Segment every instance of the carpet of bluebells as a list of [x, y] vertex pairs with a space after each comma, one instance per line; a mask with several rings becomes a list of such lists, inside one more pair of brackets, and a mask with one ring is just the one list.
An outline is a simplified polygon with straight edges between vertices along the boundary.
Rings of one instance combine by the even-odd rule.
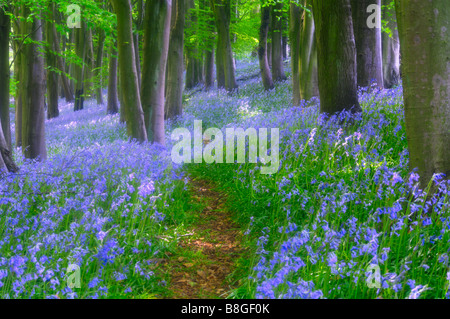
[[[20, 158], [20, 148], [15, 154], [21, 169], [19, 173], [1, 177], [0, 190], [0, 298], [154, 298], [165, 286], [165, 280], [157, 274], [156, 261], [167, 247], [161, 237], [182, 214], [185, 208], [188, 176], [209, 178], [226, 191], [231, 199], [229, 203], [246, 235], [244, 244], [253, 252], [238, 262], [239, 267], [233, 276], [240, 276], [240, 287], [231, 293], [232, 298], [450, 298], [449, 285], [450, 215], [449, 182], [436, 174], [433, 196], [418, 188], [418, 174], [409, 171], [401, 87], [388, 90], [361, 89], [359, 93], [364, 113], [357, 115], [343, 113], [327, 118], [319, 114], [317, 98], [293, 108], [289, 81], [277, 84], [274, 90], [265, 92], [257, 75], [258, 65], [254, 59], [237, 62], [238, 93], [231, 95], [219, 90], [186, 92], [184, 99], [186, 107], [183, 117], [167, 123], [168, 148], [128, 141], [118, 115], [105, 115], [105, 109], [88, 100], [85, 110], [74, 113], [71, 104], [61, 104], [61, 117], [46, 122], [47, 146], [50, 158], [44, 163], [27, 162]], [[173, 165], [170, 156], [170, 132], [177, 127], [193, 128], [193, 120], [202, 120], [204, 127], [280, 128], [280, 171], [272, 175], [260, 175], [260, 164], [193, 164], [177, 167]], [[77, 288], [77, 268], [80, 272], [80, 288]]]
[[20, 148], [14, 155], [21, 167], [20, 173], [3, 176], [0, 185], [0, 298], [91, 298], [114, 297], [118, 298], [149, 297], [165, 282], [155, 277], [153, 261], [158, 252], [158, 234], [166, 228], [164, 220], [178, 184], [182, 183], [179, 168], [173, 166], [169, 153], [160, 146], [127, 141], [124, 125], [119, 123], [119, 115], [106, 115], [105, 107], [95, 105], [94, 101], [88, 101], [83, 111], [73, 112], [73, 104], [60, 104], [61, 117], [46, 121], [46, 134], [49, 159], [42, 164], [22, 160]]
[[[329, 118], [319, 114], [318, 100], [314, 99], [292, 108], [290, 82], [278, 84], [275, 90], [266, 93], [262, 89], [258, 78], [241, 83], [240, 91], [232, 97], [220, 92], [203, 93], [189, 99], [183, 126], [189, 126], [192, 118], [201, 119], [213, 127], [280, 128], [280, 171], [272, 175], [260, 175], [260, 164], [205, 164], [201, 167], [190, 165], [193, 173], [215, 180], [233, 197], [230, 201], [240, 223], [248, 226], [246, 233], [255, 255], [241, 262], [241, 272], [248, 278], [231, 296], [239, 298], [450, 298], [450, 271], [449, 266], [450, 234], [450, 182], [444, 180], [442, 175], [434, 175], [434, 195], [418, 188], [418, 173], [409, 171], [407, 145], [404, 124], [402, 87], [386, 90], [360, 88], [359, 96], [364, 112], [358, 115], [342, 113]], [[247, 62], [241, 67], [256, 71], [257, 65]]]

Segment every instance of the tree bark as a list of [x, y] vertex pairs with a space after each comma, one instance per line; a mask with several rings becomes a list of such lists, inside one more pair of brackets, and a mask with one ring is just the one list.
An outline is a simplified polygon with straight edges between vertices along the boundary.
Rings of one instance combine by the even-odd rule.
[[215, 51], [215, 33], [214, 16], [209, 0], [202, 0], [203, 9], [206, 13], [205, 16], [207, 21], [206, 23], [206, 27], [209, 33], [209, 37], [207, 41], [206, 48], [204, 51], [205, 62], [204, 65], [205, 89], [208, 92], [214, 85], [214, 67], [215, 59], [214, 61]]
[[[15, 147], [21, 147], [22, 143], [22, 102], [21, 85], [17, 85], [15, 93]], [[15, 82], [22, 83], [21, 75], [22, 65], [22, 56], [20, 46], [21, 41], [18, 38], [13, 41], [13, 50], [15, 58], [14, 63], [14, 72]], [[21, 28], [21, 24], [16, 20], [13, 24], [13, 30], [15, 34], [20, 36], [22, 33]], [[14, 9], [14, 15], [20, 15], [21, 8], [17, 5]]]
[[[62, 55], [60, 45], [60, 37], [56, 30], [55, 23], [52, 26], [55, 54], [56, 52], [57, 65], [60, 71], [60, 78], [62, 86], [63, 91], [63, 95], [67, 103], [74, 102], [74, 97], [73, 88], [70, 84], [70, 82], [66, 74], [66, 67]], [[56, 6], [53, 6], [53, 16], [55, 19], [56, 24], [60, 23], [61, 19], [60, 18], [60, 12], [56, 8]], [[63, 53], [65, 50], [65, 44], [66, 40], [63, 36], [62, 47]]]
[[216, 59], [218, 83], [219, 88], [224, 87], [227, 91], [231, 92], [238, 88], [235, 76], [235, 69], [231, 44], [230, 31], [230, 22], [231, 16], [230, 1], [222, 0], [211, 0], [213, 9], [218, 36], [217, 41]]
[[75, 96], [74, 111], [82, 110], [84, 107], [85, 85], [84, 79], [85, 77], [85, 56], [86, 52], [85, 45], [86, 47], [85, 36], [85, 29], [83, 22], [81, 28], [76, 28], [74, 32], [75, 32], [75, 52], [78, 57], [78, 61], [81, 65], [77, 63], [73, 65], [74, 70], [75, 88]]
[[421, 1], [402, 0], [396, 0], [396, 9], [401, 51], [405, 118], [405, 122], [409, 153], [409, 164], [411, 169], [418, 168], [420, 179], [421, 187], [425, 189], [434, 173], [445, 173], [448, 180], [450, 173], [450, 50], [450, 10], [447, 0]]
[[22, 150], [25, 157], [31, 159], [42, 160], [46, 160], [47, 156], [45, 136], [45, 109], [44, 111], [45, 95], [44, 59], [41, 54], [42, 50], [40, 43], [42, 40], [42, 21], [36, 16], [29, 21], [30, 9], [24, 5], [22, 16], [26, 19], [22, 22], [23, 26], [22, 29], [24, 36], [28, 35], [32, 42], [24, 44], [22, 48], [23, 53], [22, 74], [22, 92], [23, 96], [22, 103]]
[[172, 0], [159, 0], [155, 1], [147, 1], [144, 22], [144, 55], [142, 81], [142, 103], [144, 108], [145, 120], [149, 141], [165, 145], [165, 124], [164, 120], [165, 88], [166, 67], [169, 45], [170, 27], [172, 4]]
[[[261, 7], [261, 22], [259, 36], [258, 56], [262, 79], [265, 90], [270, 90], [274, 88], [274, 84], [272, 79], [272, 75], [270, 70], [267, 53], [267, 42], [270, 20], [270, 10], [271, 10], [269, 6]], [[263, 5], [265, 1], [261, 1], [261, 5]]]
[[135, 32], [133, 36], [134, 50], [135, 56], [136, 68], [138, 83], [139, 88], [141, 88], [141, 68], [140, 47], [140, 39], [139, 32], [142, 31], [143, 22], [144, 14], [144, 0], [137, 0], [136, 5], [137, 3], [137, 18], [135, 22], [136, 26], [136, 34]]
[[302, 27], [302, 11], [297, 3], [291, 1], [290, 6], [290, 18], [289, 33], [291, 52], [291, 59], [292, 81], [293, 98], [292, 99], [293, 105], [296, 106], [300, 105], [301, 98], [300, 95], [300, 43]]
[[12, 156], [11, 150], [7, 144], [5, 137], [3, 133], [3, 129], [0, 120], [0, 176], [1, 176], [6, 172], [17, 172], [18, 168], [15, 163]]
[[[318, 95], [317, 68], [317, 47], [315, 37], [315, 26], [312, 14], [305, 11], [304, 14], [303, 24], [300, 41], [300, 61], [299, 66], [300, 88], [300, 100], [308, 100]], [[304, 6], [306, 7], [310, 6], [312, 0], [304, 0]]]
[[11, 150], [11, 140], [10, 117], [10, 97], [9, 92], [10, 78], [9, 55], [9, 36], [11, 27], [10, 18], [7, 12], [8, 8], [4, 5], [0, 5], [0, 114], [1, 124], [3, 128], [3, 132], [7, 147]]
[[92, 29], [85, 24], [86, 28], [85, 29], [85, 43], [84, 47], [86, 51], [84, 54], [85, 59], [84, 74], [84, 83], [85, 81], [84, 88], [85, 96], [92, 96], [94, 93], [93, 72], [95, 65], [94, 57], [93, 40]]
[[283, 2], [278, 2], [272, 6], [272, 76], [274, 82], [283, 81], [287, 79], [284, 71], [283, 62], [282, 36], [282, 16]]
[[368, 6], [373, 5], [377, 5], [381, 8], [381, 0], [351, 0], [354, 32], [357, 55], [357, 84], [362, 87], [366, 87], [371, 85], [375, 81], [377, 86], [383, 88], [382, 52], [381, 43], [381, 28], [369, 28], [367, 21], [370, 15], [367, 11]]
[[[201, 53], [199, 49], [199, 40], [197, 39], [192, 43], [186, 43], [186, 58], [187, 62], [186, 71], [186, 89], [191, 89], [203, 83], [204, 82], [203, 75], [203, 58]], [[188, 7], [189, 11], [187, 23], [186, 24], [193, 34], [196, 35], [199, 33], [199, 21], [198, 12], [196, 9], [194, 1], [190, 0]]]
[[358, 100], [357, 92], [356, 53], [351, 14], [350, 0], [313, 0], [313, 12], [316, 29], [316, 37], [318, 56], [318, 77], [320, 97], [320, 111], [323, 113], [333, 114], [345, 110], [350, 110], [353, 112], [360, 112], [361, 110]]
[[47, 72], [47, 118], [50, 119], [55, 118], [59, 116], [58, 99], [58, 75], [55, 71], [57, 68], [57, 59], [54, 53], [55, 51], [55, 36], [53, 30], [55, 22], [53, 15], [54, 10], [53, 9], [54, 4], [51, 1], [48, 6], [48, 10], [49, 14], [46, 23], [46, 34], [47, 48], [46, 52]]
[[125, 113], [125, 118], [128, 135], [132, 138], [140, 142], [147, 142], [147, 133], [145, 127], [144, 117], [138, 84], [133, 40], [132, 31], [132, 9], [130, 0], [111, 0], [112, 4], [117, 16], [117, 30], [118, 40], [120, 87], [122, 94], [121, 108], [123, 108]]
[[99, 36], [98, 42], [94, 73], [95, 73], [95, 78], [97, 82], [96, 87], [96, 95], [97, 105], [104, 105], [102, 90], [103, 89], [102, 84], [103, 83], [102, 78], [102, 69], [104, 50], [104, 43], [106, 38], [105, 31], [99, 27], [98, 32], [98, 38]]
[[392, 33], [391, 36], [385, 32], [382, 33], [383, 73], [384, 85], [385, 88], [391, 88], [398, 85], [400, 81], [400, 45], [398, 36], [398, 32], [395, 13], [395, 10], [390, 10], [387, 6], [389, 1], [383, 0], [385, 6], [383, 8], [383, 19], [388, 22], [388, 26]]
[[172, 22], [170, 34], [170, 41], [168, 54], [167, 69], [166, 92], [165, 110], [166, 114], [166, 118], [172, 118], [182, 115], [183, 76], [184, 68], [183, 54], [184, 46], [185, 7], [185, 0], [173, 0], [171, 18]]
[[112, 43], [110, 47], [109, 58], [109, 68], [108, 87], [107, 114], [116, 114], [119, 110], [118, 101], [117, 78], [117, 73], [118, 61], [117, 54], [115, 46], [115, 43]]

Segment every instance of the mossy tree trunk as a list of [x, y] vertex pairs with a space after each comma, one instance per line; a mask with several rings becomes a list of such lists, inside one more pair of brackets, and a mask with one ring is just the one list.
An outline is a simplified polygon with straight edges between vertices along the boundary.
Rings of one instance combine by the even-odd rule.
[[85, 56], [86, 52], [85, 45], [86, 47], [85, 34], [85, 28], [84, 23], [81, 23], [81, 28], [75, 28], [75, 52], [78, 58], [78, 63], [74, 64], [73, 66], [75, 85], [75, 96], [74, 111], [78, 111], [84, 109], [85, 85], [84, 79], [85, 77]]
[[130, 0], [112, 0], [111, 2], [117, 17], [117, 30], [118, 42], [119, 64], [120, 88], [122, 92], [121, 108], [123, 108], [127, 128], [127, 132], [130, 137], [140, 142], [147, 142], [147, 133], [145, 127], [144, 114], [141, 102], [137, 76], [134, 47], [132, 31], [132, 9]]
[[10, 117], [10, 97], [9, 93], [10, 87], [9, 88], [10, 82], [9, 49], [10, 48], [9, 44], [10, 32], [11, 27], [10, 18], [7, 11], [8, 9], [6, 5], [0, 5], [0, 114], [1, 124], [3, 128], [4, 139], [5, 139], [8, 149], [11, 149], [11, 140]]
[[108, 85], [107, 108], [107, 114], [115, 114], [119, 111], [118, 98], [117, 74], [118, 62], [117, 52], [115, 43], [111, 43], [109, 54], [109, 68]]
[[[15, 58], [14, 63], [14, 75], [15, 81], [21, 83], [22, 57], [23, 56], [20, 51], [21, 44], [20, 35], [22, 34], [21, 29], [21, 23], [17, 22], [12, 24], [14, 34], [18, 36], [13, 40], [13, 50]], [[21, 147], [22, 143], [22, 101], [21, 86], [17, 84], [15, 92], [15, 147]], [[14, 15], [19, 15], [21, 10], [20, 5], [13, 8]]]
[[272, 28], [271, 32], [272, 38], [272, 56], [271, 54], [272, 62], [272, 77], [274, 82], [283, 81], [287, 79], [284, 69], [283, 64], [283, 54], [282, 41], [283, 23], [282, 18], [283, 2], [278, 2], [274, 5], [272, 5], [272, 13], [271, 18], [272, 22]]
[[183, 57], [184, 47], [185, 6], [185, 0], [173, 0], [172, 6], [170, 40], [168, 55], [167, 68], [166, 91], [165, 111], [167, 119], [182, 115], [183, 76], [184, 68], [184, 61]]
[[323, 113], [333, 114], [345, 110], [349, 110], [360, 113], [361, 109], [358, 101], [357, 90], [356, 57], [356, 53], [351, 12], [350, 0], [313, 0], [313, 12], [316, 29], [316, 37], [318, 56], [318, 78], [320, 98], [320, 111]]
[[147, 1], [144, 20], [144, 40], [142, 84], [142, 103], [145, 115], [145, 122], [149, 141], [165, 145], [165, 124], [164, 120], [165, 90], [165, 85], [166, 69], [169, 45], [170, 28], [172, 5], [172, 0], [154, 0]]
[[231, 44], [230, 29], [231, 12], [230, 1], [224, 0], [211, 0], [213, 8], [218, 38], [217, 36], [216, 67], [219, 88], [223, 87], [230, 92], [238, 88], [235, 75], [235, 68]]
[[274, 88], [271, 71], [269, 65], [267, 51], [267, 43], [270, 21], [270, 12], [271, 8], [268, 6], [263, 6], [264, 2], [265, 1], [261, 1], [261, 22], [259, 36], [258, 56], [261, 73], [262, 80], [265, 90], [270, 90]]
[[57, 58], [55, 54], [55, 35], [53, 31], [55, 22], [53, 15], [54, 10], [53, 9], [54, 3], [50, 2], [48, 6], [48, 15], [45, 28], [47, 45], [46, 52], [47, 74], [47, 118], [50, 119], [55, 118], [59, 116], [58, 99], [58, 80], [59, 76], [56, 71], [57, 67]]
[[300, 105], [300, 43], [301, 34], [302, 26], [302, 13], [303, 11], [300, 7], [298, 3], [292, 2], [290, 4], [289, 34], [291, 53], [291, 59], [292, 81], [293, 98], [292, 101], [294, 106]]
[[104, 43], [106, 38], [105, 31], [99, 27], [98, 32], [98, 40], [96, 56], [94, 73], [96, 81], [97, 81], [96, 88], [96, 95], [97, 105], [102, 105], [104, 104], [102, 92], [103, 87], [102, 86], [103, 81], [102, 80], [102, 70], [104, 50]]
[[422, 188], [425, 188], [435, 173], [445, 173], [448, 180], [450, 176], [450, 37], [450, 10], [448, 0], [421, 1], [403, 0], [396, 0], [396, 8], [402, 60], [402, 72], [406, 131], [409, 151], [409, 164], [411, 169], [418, 168]]
[[24, 43], [22, 47], [22, 72], [21, 76], [22, 112], [22, 150], [25, 157], [31, 159], [46, 160], [47, 156], [45, 136], [45, 111], [44, 107], [45, 101], [45, 88], [44, 59], [41, 53], [43, 49], [40, 44], [43, 38], [42, 21], [38, 16], [30, 17], [31, 13], [30, 9], [24, 5], [22, 11], [22, 15], [25, 19], [22, 22], [21, 32], [23, 32], [22, 36], [29, 36], [31, 42]]

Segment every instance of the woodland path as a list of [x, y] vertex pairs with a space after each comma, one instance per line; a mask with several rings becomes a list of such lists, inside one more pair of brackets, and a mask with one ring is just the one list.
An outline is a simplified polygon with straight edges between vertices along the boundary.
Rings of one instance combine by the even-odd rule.
[[207, 181], [194, 179], [189, 182], [191, 196], [191, 200], [201, 204], [202, 209], [193, 223], [189, 226], [190, 231], [189, 235], [181, 237], [177, 251], [166, 262], [164, 266], [168, 267], [171, 279], [168, 283], [168, 287], [171, 293], [169, 298], [182, 299], [226, 298], [232, 289], [236, 288], [234, 283], [230, 281], [230, 275], [234, 271], [236, 263], [243, 252], [241, 245], [242, 235], [238, 225], [233, 222], [230, 211], [226, 208], [226, 198], [224, 194], [215, 189], [213, 184]]

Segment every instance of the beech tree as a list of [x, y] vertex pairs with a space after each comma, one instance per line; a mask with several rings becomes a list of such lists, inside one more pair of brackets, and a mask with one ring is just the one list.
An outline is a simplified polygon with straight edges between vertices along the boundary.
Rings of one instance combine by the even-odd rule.
[[258, 55], [261, 74], [262, 80], [265, 90], [269, 90], [274, 88], [274, 84], [272, 78], [271, 70], [270, 70], [267, 52], [267, 44], [268, 34], [270, 22], [270, 10], [271, 10], [269, 6], [264, 6], [264, 1], [261, 1], [261, 23], [259, 35]]
[[74, 111], [82, 110], [84, 107], [85, 83], [84, 81], [85, 75], [85, 56], [86, 52], [85, 48], [86, 44], [85, 37], [85, 23], [82, 23], [80, 28], [74, 28], [75, 38], [75, 51], [78, 58], [78, 63], [74, 64], [73, 69], [74, 67], [75, 91], [75, 96]]
[[147, 133], [145, 127], [144, 116], [141, 101], [136, 69], [134, 46], [132, 32], [132, 9], [130, 0], [111, 0], [115, 12], [117, 16], [117, 32], [119, 60], [120, 89], [122, 92], [121, 108], [123, 108], [124, 112], [128, 135], [132, 138], [140, 142], [147, 142]]
[[[318, 95], [317, 63], [317, 48], [315, 36], [315, 26], [312, 13], [304, 10], [302, 31], [300, 37], [299, 67], [300, 100], [308, 100]], [[311, 0], [304, 0], [304, 7], [307, 9], [311, 9]]]
[[215, 18], [215, 22], [217, 30], [216, 62], [216, 67], [218, 87], [220, 88], [224, 88], [228, 91], [232, 91], [238, 88], [235, 75], [235, 68], [231, 43], [230, 31], [231, 9], [229, 0], [211, 0], [211, 2]]
[[144, 22], [144, 39], [142, 81], [142, 103], [145, 115], [145, 123], [147, 130], [149, 141], [165, 145], [165, 125], [164, 121], [165, 87], [166, 68], [169, 45], [170, 26], [172, 6], [172, 0], [152, 0], [146, 2]]
[[303, 11], [300, 7], [298, 3], [294, 2], [290, 2], [290, 6], [289, 31], [289, 37], [291, 45], [291, 58], [292, 80], [292, 85], [293, 97], [292, 101], [294, 106], [300, 105], [300, 99], [301, 101], [300, 92], [300, 41], [302, 26], [302, 13]]
[[21, 14], [25, 18], [21, 23], [22, 38], [28, 36], [32, 41], [23, 42], [21, 53], [22, 57], [21, 83], [22, 87], [20, 94], [22, 94], [22, 150], [25, 157], [31, 159], [46, 160], [47, 156], [45, 136], [45, 111], [44, 106], [45, 100], [45, 88], [44, 59], [41, 53], [43, 51], [41, 43], [43, 38], [42, 21], [37, 14], [31, 15], [31, 9], [27, 5], [23, 5]]
[[113, 41], [110, 46], [109, 57], [109, 69], [108, 84], [107, 107], [107, 114], [115, 114], [119, 111], [118, 92], [117, 82], [118, 74], [117, 70], [118, 68], [118, 59], [117, 54], [116, 45]]
[[284, 69], [283, 64], [283, 50], [282, 41], [283, 23], [282, 18], [283, 2], [277, 2], [271, 6], [272, 10], [271, 21], [272, 26], [271, 30], [272, 38], [272, 44], [271, 48], [272, 52], [271, 56], [272, 62], [272, 77], [274, 82], [287, 80]]
[[9, 16], [7, 12], [8, 9], [6, 5], [0, 5], [0, 114], [1, 124], [3, 128], [3, 133], [7, 148], [11, 150], [10, 113], [9, 89], [10, 79], [9, 44], [11, 24]]
[[447, 180], [450, 176], [450, 63], [450, 11], [447, 0], [422, 1], [396, 0], [396, 10], [399, 33], [402, 62], [403, 88], [406, 132], [410, 159], [409, 164], [411, 169], [418, 168], [422, 188], [426, 187], [434, 173], [445, 173]]
[[173, 0], [172, 6], [171, 21], [170, 41], [168, 53], [167, 68], [166, 91], [165, 111], [167, 118], [173, 118], [182, 114], [183, 75], [184, 69], [184, 38], [185, 16], [185, 0]]
[[47, 45], [46, 52], [47, 76], [47, 118], [51, 119], [59, 116], [58, 99], [58, 73], [56, 72], [57, 68], [57, 59], [54, 53], [55, 51], [55, 39], [54, 26], [55, 22], [53, 16], [54, 8], [53, 10], [54, 3], [50, 2], [48, 5], [48, 15], [45, 28]]
[[353, 112], [360, 112], [361, 108], [359, 104], [357, 93], [356, 52], [353, 29], [350, 0], [313, 0], [313, 12], [316, 29], [316, 35], [318, 58], [318, 79], [320, 99], [320, 112], [331, 114], [345, 110], [350, 110]]
[[199, 47], [199, 36], [198, 38], [199, 31], [199, 13], [198, 9], [195, 4], [194, 0], [190, 0], [187, 7], [188, 15], [187, 23], [186, 24], [187, 28], [191, 34], [189, 34], [194, 40], [186, 43], [186, 59], [187, 63], [186, 68], [186, 89], [191, 89], [198, 85], [203, 84], [203, 60], [202, 53]]
[[[380, 10], [375, 10], [374, 13], [367, 12], [370, 5], [376, 5], [379, 9], [381, 6], [381, 0], [351, 0], [354, 32], [357, 55], [357, 82], [359, 86], [366, 87], [370, 85], [374, 79], [379, 87], [383, 87], [382, 53], [381, 40], [381, 26], [376, 26], [372, 25], [376, 20], [381, 21], [381, 14]], [[370, 19], [372, 16], [376, 15], [375, 19]], [[368, 19], [375, 21], [368, 21]]]
[[395, 12], [395, 8], [390, 8], [390, 0], [383, 0], [383, 20], [387, 22], [387, 26], [390, 32], [391, 33], [383, 32], [382, 35], [382, 44], [383, 66], [383, 79], [385, 88], [391, 88], [399, 84], [400, 80], [400, 45]]

